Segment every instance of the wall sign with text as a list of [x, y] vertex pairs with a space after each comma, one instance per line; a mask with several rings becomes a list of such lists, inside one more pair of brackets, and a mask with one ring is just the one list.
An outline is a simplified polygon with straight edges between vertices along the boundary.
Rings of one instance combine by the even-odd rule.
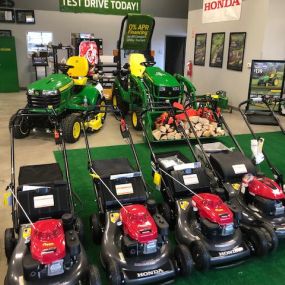
[[141, 0], [59, 0], [60, 10], [62, 12], [85, 13], [113, 14], [114, 15], [125, 15], [129, 13], [141, 13]]

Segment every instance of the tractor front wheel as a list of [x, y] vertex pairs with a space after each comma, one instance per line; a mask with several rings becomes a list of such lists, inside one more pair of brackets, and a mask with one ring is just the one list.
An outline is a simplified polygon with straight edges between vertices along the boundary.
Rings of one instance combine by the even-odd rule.
[[78, 141], [80, 137], [81, 131], [81, 122], [79, 116], [75, 114], [71, 114], [64, 118], [62, 125], [63, 131], [63, 139], [68, 143], [74, 143]]
[[28, 118], [21, 116], [16, 116], [16, 114], [15, 114], [10, 118], [9, 125], [9, 129], [13, 128], [13, 134], [14, 138], [19, 139], [25, 138], [25, 137], [29, 136], [30, 132], [30, 128]]
[[132, 125], [135, 130], [140, 131], [142, 130], [142, 128], [140, 120], [140, 115], [138, 111], [134, 111], [133, 110], [131, 119], [132, 121]]

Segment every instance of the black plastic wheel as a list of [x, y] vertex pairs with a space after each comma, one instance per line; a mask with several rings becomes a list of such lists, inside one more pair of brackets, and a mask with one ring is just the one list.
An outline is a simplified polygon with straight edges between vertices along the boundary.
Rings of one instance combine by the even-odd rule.
[[177, 266], [179, 269], [180, 274], [183, 276], [187, 276], [191, 274], [193, 267], [193, 260], [190, 253], [188, 249], [185, 245], [181, 245], [181, 244], [175, 248], [175, 252], [174, 253]]
[[89, 271], [89, 285], [100, 285], [102, 284], [101, 280], [100, 273], [97, 267], [93, 265], [91, 265]]
[[74, 224], [76, 232], [77, 232], [80, 240], [82, 243], [84, 240], [84, 225], [81, 218], [77, 217], [75, 220], [75, 224]]
[[159, 210], [161, 214], [165, 219], [169, 225], [171, 229], [174, 229], [174, 225], [173, 221], [172, 214], [169, 204], [165, 202], [163, 202], [163, 203], [159, 205]]
[[78, 115], [74, 114], [71, 114], [69, 115], [63, 119], [62, 125], [63, 131], [63, 139], [68, 143], [74, 143], [78, 141], [80, 137], [81, 129], [81, 121]]
[[28, 118], [23, 117], [21, 116], [17, 116], [16, 118], [16, 114], [15, 114], [11, 116], [9, 123], [9, 130], [10, 130], [12, 126], [13, 130], [13, 134], [14, 138], [19, 139], [25, 138], [25, 137], [29, 136], [30, 132], [30, 128]]
[[120, 269], [118, 265], [111, 259], [109, 259], [106, 265], [108, 278], [109, 278], [110, 282], [111, 285], [121, 285], [122, 281], [122, 279]]
[[131, 119], [132, 125], [135, 130], [140, 131], [142, 130], [142, 128], [140, 120], [140, 113], [137, 111], [133, 111], [132, 114]]
[[102, 230], [101, 228], [99, 219], [97, 215], [96, 214], [92, 214], [90, 217], [90, 226], [92, 231], [92, 235], [94, 243], [99, 244], [101, 243], [102, 237]]
[[6, 229], [5, 230], [5, 249], [5, 253], [8, 263], [10, 259], [14, 250], [15, 246], [15, 236], [13, 228], [8, 228]]
[[190, 246], [190, 249], [193, 260], [195, 264], [195, 268], [200, 271], [207, 271], [210, 267], [210, 256], [206, 248], [203, 243], [199, 240], [192, 242]]
[[268, 243], [266, 237], [264, 233], [261, 229], [255, 227], [251, 229], [249, 235], [249, 241], [251, 242], [254, 249], [254, 251], [255, 255], [260, 257], [264, 256], [268, 253], [269, 249]]
[[113, 92], [112, 97], [112, 101], [113, 107], [115, 107], [119, 108], [122, 113], [123, 116], [127, 115], [129, 111], [129, 107], [128, 103], [124, 102], [117, 89], [114, 89]]
[[278, 237], [277, 236], [272, 226], [269, 225], [264, 223], [260, 226], [260, 230], [264, 233], [268, 243], [269, 252], [275, 252], [278, 247], [279, 243]]

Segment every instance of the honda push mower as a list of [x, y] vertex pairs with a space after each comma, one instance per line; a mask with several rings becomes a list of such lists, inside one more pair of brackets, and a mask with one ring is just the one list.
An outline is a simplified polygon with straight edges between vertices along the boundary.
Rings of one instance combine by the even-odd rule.
[[[59, 74], [52, 74], [44, 78], [31, 83], [27, 88], [27, 106], [21, 111], [23, 116], [17, 116], [13, 115], [11, 118], [10, 123], [13, 127], [14, 138], [20, 139], [29, 136], [31, 130], [36, 129], [45, 129], [49, 131], [53, 131], [53, 125], [49, 116], [44, 115], [47, 113], [54, 115], [54, 111], [57, 116], [57, 120], [61, 121], [63, 132], [63, 137], [66, 143], [74, 143], [79, 140], [81, 132], [81, 121], [85, 122], [83, 127], [92, 132], [94, 132], [102, 128], [105, 118], [104, 114], [99, 112], [86, 115], [85, 112], [94, 108], [95, 105], [101, 105], [104, 109], [105, 101], [102, 91], [103, 89], [100, 84], [94, 85], [87, 83], [87, 76], [89, 69], [87, 58], [77, 56], [73, 56], [68, 59], [66, 64], [58, 64], [57, 67], [63, 72]], [[38, 116], [32, 116], [32, 114], [38, 114]], [[13, 126], [11, 122], [14, 121]]]
[[4, 285], [15, 285], [44, 284], [48, 285], [63, 284], [84, 284], [101, 285], [98, 268], [88, 264], [87, 256], [81, 243], [83, 236], [83, 225], [80, 219], [75, 215], [73, 206], [72, 191], [70, 182], [67, 157], [64, 140], [60, 139], [65, 169], [66, 180], [64, 180], [63, 175], [57, 163], [21, 166], [19, 171], [18, 184], [16, 189], [15, 174], [15, 159], [13, 126], [18, 116], [22, 116], [19, 111], [12, 122], [11, 129], [11, 182], [7, 189], [11, 192], [13, 228], [5, 229], [5, 251], [8, 263], [8, 270], [5, 278]]
[[190, 249], [195, 265], [198, 270], [206, 270], [212, 267], [219, 267], [232, 266], [242, 262], [251, 255], [251, 250], [249, 244], [250, 237], [246, 238], [241, 230], [239, 226], [239, 213], [233, 211], [223, 202], [219, 196], [212, 194], [212, 188], [211, 181], [205, 169], [198, 160], [189, 139], [181, 126], [177, 125], [177, 131], [181, 132], [185, 137], [195, 159], [193, 163], [178, 151], [168, 152], [154, 152], [143, 123], [143, 113], [142, 115], [142, 124], [147, 143], [151, 152], [152, 165], [154, 176], [154, 181], [160, 188], [164, 201], [161, 205], [161, 212], [168, 222], [175, 227], [175, 236], [178, 243], [185, 245]]
[[173, 280], [177, 274], [185, 276], [191, 274], [192, 264], [192, 259], [187, 247], [181, 245], [177, 246], [172, 255], [168, 237], [168, 232], [169, 226], [165, 219], [158, 213], [155, 202], [149, 198], [146, 185], [137, 156], [134, 144], [127, 125], [124, 119], [121, 119], [120, 127], [123, 137], [127, 139], [132, 151], [136, 165], [135, 169], [126, 158], [121, 158], [98, 160], [92, 160], [89, 147], [87, 136], [85, 136], [89, 165], [90, 174], [93, 178], [99, 210], [99, 214], [93, 214], [90, 219], [94, 242], [101, 245], [101, 260], [111, 284], [145, 284], [164, 283]]

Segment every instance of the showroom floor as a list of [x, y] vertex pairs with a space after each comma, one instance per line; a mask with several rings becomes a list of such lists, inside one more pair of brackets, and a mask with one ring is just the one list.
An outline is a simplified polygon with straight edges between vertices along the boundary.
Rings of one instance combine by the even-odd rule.
[[[0, 172], [0, 194], [2, 198], [5, 189], [9, 182], [10, 178], [10, 153], [9, 149], [10, 145], [9, 139], [8, 122], [11, 115], [19, 108], [25, 106], [26, 97], [23, 91], [18, 93], [14, 93], [0, 94], [0, 112], [1, 116], [0, 121], [0, 151], [1, 155]], [[20, 165], [48, 163], [55, 162], [53, 152], [58, 147], [53, 143], [52, 135], [44, 133], [30, 135], [27, 139], [21, 140], [17, 140], [15, 145], [16, 149], [16, 171]], [[118, 127], [118, 123], [111, 114], [107, 119], [103, 129], [96, 134], [92, 135], [89, 142], [91, 147], [100, 146], [116, 145], [124, 143], [121, 137]], [[1, 219], [0, 236], [0, 268], [2, 268], [0, 275], [0, 284], [3, 284], [4, 277], [6, 273], [6, 260], [4, 250], [4, 245], [3, 236], [5, 228], [11, 226], [10, 208], [7, 207], [0, 203], [0, 215]], [[238, 112], [234, 111], [233, 113], [224, 115], [235, 134], [248, 133], [247, 129]], [[278, 127], [262, 126], [256, 126], [254, 129], [259, 132], [278, 131]], [[67, 149], [84, 148], [84, 141], [82, 138], [78, 143], [71, 145], [67, 145]], [[133, 138], [135, 143], [143, 142], [141, 134], [132, 130]], [[285, 123], [285, 118], [282, 118], [283, 123]]]

